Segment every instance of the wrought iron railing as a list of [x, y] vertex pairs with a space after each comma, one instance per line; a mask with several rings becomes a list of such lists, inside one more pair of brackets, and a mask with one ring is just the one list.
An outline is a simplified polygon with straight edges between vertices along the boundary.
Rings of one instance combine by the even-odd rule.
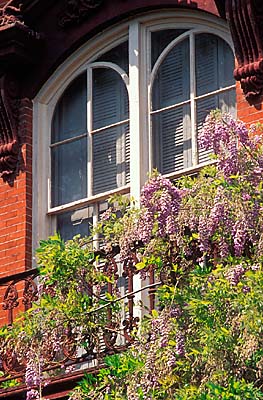
[[[101, 344], [100, 349], [95, 351], [95, 347], [92, 342], [85, 346], [85, 351], [76, 351], [76, 343], [71, 339], [70, 334], [66, 335], [60, 349], [59, 357], [53, 353], [50, 356], [50, 365], [48, 369], [61, 369], [61, 366], [70, 365], [74, 374], [79, 374], [81, 370], [87, 368], [96, 369], [105, 355], [123, 351], [132, 343], [133, 339], [132, 333], [137, 326], [139, 321], [139, 317], [135, 301], [135, 297], [142, 293], [149, 311], [155, 307], [155, 294], [156, 288], [160, 283], [155, 280], [155, 270], [153, 266], [149, 266], [146, 272], [147, 279], [140, 279], [140, 273], [135, 266], [138, 261], [135, 252], [131, 258], [121, 263], [118, 259], [118, 255], [108, 256], [105, 263], [101, 267], [105, 275], [110, 277], [114, 277], [114, 281], [109, 280], [103, 294], [109, 293], [110, 297], [114, 294], [114, 288], [116, 288], [116, 282], [120, 282], [119, 286], [122, 286], [122, 295], [112, 301], [121, 302], [126, 306], [122, 310], [122, 319], [116, 327], [116, 318], [113, 317], [112, 307], [112, 302], [102, 304], [98, 310], [105, 307], [107, 316], [105, 326], [102, 331], [100, 339]], [[2, 307], [2, 311], [1, 315], [5, 316], [7, 324], [11, 326], [13, 322], [18, 310], [24, 311], [32, 307], [33, 303], [38, 300], [39, 295], [38, 290], [38, 269], [34, 269], [0, 279], [0, 288], [4, 289], [0, 307]], [[0, 383], [10, 379], [17, 378], [23, 385], [25, 368], [25, 363], [19, 363], [14, 353], [8, 350], [8, 343], [5, 354], [2, 359]], [[63, 376], [63, 369], [60, 376]], [[0, 388], [0, 398], [2, 397]]]

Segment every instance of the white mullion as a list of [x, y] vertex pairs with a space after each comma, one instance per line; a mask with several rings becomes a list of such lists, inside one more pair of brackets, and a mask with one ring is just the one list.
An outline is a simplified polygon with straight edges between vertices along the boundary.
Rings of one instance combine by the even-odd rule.
[[149, 143], [149, 148], [148, 153], [149, 151], [148, 157], [149, 161], [149, 171], [151, 172], [153, 169], [153, 144], [152, 123], [152, 114], [153, 116], [154, 112], [152, 109], [152, 88], [153, 82], [151, 82], [151, 74], [152, 70], [151, 59], [151, 46], [152, 34], [151, 30], [145, 30], [146, 42], [146, 47], [147, 51], [145, 52], [147, 57], [146, 64], [147, 68], [146, 68], [147, 90], [147, 101], [148, 117], [148, 121]]
[[65, 144], [67, 144], [78, 140], [83, 138], [87, 136], [87, 133], [82, 134], [77, 136], [74, 136], [70, 138], [50, 144], [50, 146], [48, 147], [52, 148]]
[[125, 119], [127, 120], [122, 120], [118, 122], [108, 125], [104, 126], [100, 128], [95, 129], [90, 132], [92, 135], [96, 134], [102, 131], [104, 131], [113, 127], [117, 127], [124, 124], [129, 122], [129, 119]]
[[142, 152], [141, 143], [140, 110], [139, 78], [140, 50], [140, 26], [138, 22], [134, 20], [129, 27], [129, 99], [130, 121], [130, 172], [131, 192], [131, 196], [138, 201], [140, 197], [141, 184], [140, 173], [140, 166], [142, 158], [141, 153]]
[[196, 87], [195, 64], [195, 36], [193, 32], [191, 32], [189, 36], [190, 44], [190, 100], [190, 105], [191, 123], [192, 155], [192, 163], [195, 167], [198, 163], [198, 147], [197, 143], [196, 120], [196, 105], [195, 101], [196, 93]]
[[176, 109], [177, 108], [190, 103], [189, 99], [175, 104], [169, 105], [171, 106], [164, 107], [160, 109], [152, 111], [150, 111], [151, 116], [152, 115], [160, 113], [164, 111]]
[[[147, 126], [148, 113], [147, 112], [147, 90], [146, 75], [143, 71], [147, 61], [141, 57], [145, 56], [145, 44], [142, 39], [145, 30], [141, 27], [138, 21], [133, 21], [129, 27], [129, 77], [130, 123], [130, 173], [131, 195], [138, 204], [140, 200], [140, 196], [141, 188], [145, 181], [147, 176], [148, 164], [148, 158], [145, 154], [146, 149], [148, 149]], [[134, 275], [133, 286], [134, 290], [141, 289], [142, 283], [138, 275]], [[142, 316], [142, 310], [140, 306], [134, 306], [134, 316], [141, 320]], [[134, 303], [139, 304], [144, 300], [141, 292], [135, 294]]]
[[[93, 227], [98, 225], [99, 219], [99, 202], [98, 202], [93, 205], [93, 214], [92, 221]], [[94, 249], [98, 250], [99, 248], [99, 235], [97, 232], [93, 237], [93, 245]]]
[[75, 201], [55, 207], [48, 209], [47, 212], [48, 215], [53, 215], [72, 210], [79, 208], [85, 207], [89, 205], [91, 205], [95, 202], [100, 202], [106, 200], [113, 195], [116, 194], [124, 195], [130, 192], [130, 185], [126, 185], [120, 188], [114, 189], [83, 199]]
[[226, 92], [236, 88], [236, 85], [234, 84], [229, 86], [228, 86], [215, 90], [211, 92], [206, 93], [202, 95], [198, 96], [195, 97], [195, 100], [197, 100], [205, 98], [218, 94]]
[[91, 134], [93, 126], [92, 113], [92, 107], [93, 109], [92, 102], [92, 69], [88, 67], [87, 72], [87, 132], [88, 136], [87, 141], [87, 196], [88, 198], [92, 196], [93, 178], [93, 173], [92, 169], [93, 163], [93, 150], [92, 141], [93, 139]]

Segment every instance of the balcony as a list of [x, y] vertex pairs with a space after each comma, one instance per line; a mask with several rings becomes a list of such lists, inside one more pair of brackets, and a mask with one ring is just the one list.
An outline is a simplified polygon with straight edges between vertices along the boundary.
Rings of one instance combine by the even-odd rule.
[[[155, 291], [160, 282], [155, 282], [155, 272], [153, 267], [149, 267], [147, 273], [147, 279], [141, 279], [140, 272], [134, 267], [138, 261], [134, 252], [133, 257], [126, 262], [119, 263], [117, 254], [107, 256], [106, 262], [99, 267], [105, 276], [114, 277], [114, 282], [111, 278], [100, 294], [103, 304], [99, 306], [99, 310], [105, 309], [105, 325], [100, 332], [99, 347], [95, 346], [91, 338], [87, 337], [85, 348], [77, 348], [71, 332], [67, 332], [64, 336], [62, 345], [55, 352], [51, 348], [48, 356], [49, 364], [43, 371], [46, 378], [44, 384], [43, 395], [50, 399], [66, 399], [68, 394], [86, 373], [96, 373], [103, 365], [103, 357], [125, 351], [133, 341], [133, 334], [136, 330], [140, 317], [144, 312], [146, 306], [148, 311], [155, 308]], [[32, 305], [39, 300], [39, 270], [37, 268], [0, 279], [1, 309], [1, 322], [11, 328], [12, 324], [21, 311], [31, 310]], [[27, 389], [25, 382], [26, 360], [18, 361], [15, 353], [9, 350], [7, 341], [5, 352], [2, 356], [0, 384], [0, 399], [10, 399], [25, 398]], [[111, 305], [116, 302], [119, 306], [119, 321], [113, 314]], [[97, 295], [91, 285], [87, 285], [86, 289], [90, 297]], [[115, 289], [119, 290], [118, 297], [108, 302], [107, 298], [113, 299]]]

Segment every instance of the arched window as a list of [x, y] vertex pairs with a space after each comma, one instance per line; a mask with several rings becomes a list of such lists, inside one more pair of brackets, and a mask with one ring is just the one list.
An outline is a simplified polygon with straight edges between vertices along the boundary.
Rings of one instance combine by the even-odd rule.
[[212, 109], [219, 108], [233, 113], [235, 109], [235, 89], [233, 88], [234, 80], [232, 73], [234, 59], [232, 51], [228, 44], [221, 38], [209, 33], [201, 33], [196, 29], [186, 31], [178, 30], [159, 31], [152, 34], [152, 107], [151, 111], [153, 143], [153, 164], [162, 174], [168, 174], [188, 168], [208, 160], [208, 153], [198, 150], [198, 132], [207, 113]]
[[[46, 202], [41, 198], [38, 202], [38, 236], [43, 237], [57, 229], [66, 240], [78, 233], [84, 235], [88, 233], [90, 224], [95, 223], [107, 206], [105, 202], [110, 193], [129, 193], [137, 199], [141, 186], [147, 178], [147, 172], [155, 168], [172, 178], [189, 171], [195, 170], [209, 161], [209, 153], [198, 149], [198, 133], [207, 113], [216, 107], [235, 114], [235, 84], [233, 76], [234, 62], [233, 52], [230, 46], [228, 30], [223, 21], [201, 14], [177, 10], [145, 15], [110, 29], [89, 42], [68, 60], [53, 76], [36, 99], [36, 121], [35, 132], [42, 157], [37, 164], [39, 169], [47, 169], [48, 177], [38, 172], [38, 187], [48, 193]], [[45, 157], [48, 144], [49, 158]], [[49, 135], [44, 135], [44, 129], [48, 129]], [[42, 222], [39, 213], [46, 216]], [[47, 228], [41, 229], [42, 223]]]
[[[62, 95], [56, 106], [52, 122], [51, 137], [51, 204], [53, 208], [81, 200], [90, 198], [95, 195], [117, 189], [129, 183], [129, 160], [130, 156], [129, 145], [129, 104], [127, 86], [128, 77], [126, 73], [128, 65], [127, 41], [107, 53], [100, 59], [90, 64], [69, 86]], [[69, 212], [61, 213], [57, 218], [57, 228], [66, 239], [77, 233], [88, 234], [93, 211], [86, 208], [77, 212]]]

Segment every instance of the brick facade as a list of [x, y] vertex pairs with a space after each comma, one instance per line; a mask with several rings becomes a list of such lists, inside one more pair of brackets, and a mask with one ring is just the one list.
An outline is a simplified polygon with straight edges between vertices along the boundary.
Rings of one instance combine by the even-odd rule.
[[259, 122], [263, 123], [263, 115], [262, 102], [257, 103], [259, 104], [253, 105], [254, 106], [248, 104], [248, 103], [245, 99], [239, 83], [237, 83], [237, 91], [236, 89], [237, 97], [237, 114], [238, 118], [242, 120], [249, 125], [254, 123]]
[[[23, 296], [23, 283], [17, 285], [17, 294], [10, 293], [10, 307], [5, 303], [8, 286], [11, 282], [4, 278], [32, 269], [32, 190], [32, 161], [33, 157], [32, 130], [33, 121], [32, 108], [32, 100], [46, 80], [51, 76], [53, 72], [74, 50], [99, 31], [110, 25], [111, 21], [115, 22], [134, 14], [139, 10], [145, 12], [149, 9], [160, 8], [160, 0], [136, 0], [132, 2], [121, 0], [118, 7], [112, 7], [112, 1], [104, 0], [104, 9], [102, 8], [83, 24], [78, 24], [72, 29], [64, 30], [58, 27], [56, 17], [61, 10], [62, 1], [36, 0], [35, 4], [39, 4], [39, 13], [36, 6], [32, 8], [32, 17], [29, 9], [26, 22], [34, 21], [33, 25], [36, 32], [43, 33], [45, 43], [42, 54], [41, 63], [33, 65], [31, 70], [26, 64], [23, 72], [20, 76], [21, 90], [22, 95], [19, 102], [18, 128], [21, 147], [21, 155], [19, 161], [19, 173], [12, 185], [0, 179], [0, 326], [10, 322], [11, 309], [15, 303], [13, 319], [24, 306], [21, 300]], [[253, 105], [249, 105], [238, 82], [236, 86], [237, 102], [237, 116], [248, 124], [259, 122], [263, 122], [263, 115], [262, 102]], [[223, 2], [210, 0], [173, 0], [163, 2], [166, 9], [175, 6], [198, 9], [214, 15], [219, 15], [222, 9], [216, 7]], [[0, 0], [0, 8], [9, 1]], [[19, 394], [10, 395], [10, 399], [16, 399]], [[49, 398], [58, 398], [56, 393]], [[64, 391], [64, 383], [59, 390]], [[18, 307], [16, 301], [20, 302]], [[17, 68], [17, 64], [13, 68]]]
[[13, 274], [24, 271], [26, 269], [31, 268], [32, 252], [32, 158], [32, 102], [24, 98], [21, 103], [19, 123], [19, 127], [24, 143], [22, 149], [22, 154], [23, 158], [20, 162], [22, 163], [21, 167], [22, 171], [14, 182], [13, 187], [0, 180], [0, 274], [0, 278], [11, 273]]
[[[32, 101], [25, 97], [20, 101], [18, 130], [22, 144], [22, 156], [19, 162], [20, 173], [14, 181], [13, 186], [0, 180], [0, 278], [32, 268]], [[100, 9], [93, 19], [88, 20], [86, 24], [77, 24], [75, 30], [63, 31], [55, 25], [55, 16], [61, 8], [58, 1], [54, 7], [56, 14], [50, 7], [50, 16], [48, 12], [41, 16], [39, 24], [35, 31], [44, 31], [47, 43], [43, 62], [31, 70], [34, 72], [25, 73], [21, 83], [22, 91], [26, 92], [24, 85], [28, 86], [28, 93], [36, 92], [40, 87], [44, 76], [50, 75], [60, 59], [66, 58], [66, 46], [73, 50], [77, 43], [81, 43], [87, 35], [87, 31], [94, 32], [94, 26], [101, 20], [101, 26], [105, 26], [107, 20], [115, 20], [118, 11], [125, 15], [129, 13], [130, 2], [120, 1], [120, 10], [110, 7], [110, 2], [105, 1], [104, 8]], [[237, 116], [249, 124], [258, 121], [263, 122], [263, 113], [261, 104], [250, 106], [245, 99], [238, 82], [237, 84]], [[203, 10], [211, 14], [219, 15], [217, 7], [218, 2], [201, 0], [195, 1], [183, 1], [178, 0], [165, 2], [165, 6], [171, 7], [174, 2], [175, 7], [180, 6]], [[160, 8], [160, 2], [153, 0], [146, 1], [140, 2], [134, 1], [133, 7], [139, 9], [143, 3], [145, 10], [148, 3], [150, 9], [156, 7]], [[0, 0], [0, 7], [9, 2]], [[36, 85], [38, 72], [40, 77]], [[55, 40], [51, 45], [51, 38]], [[39, 6], [43, 3], [39, 1]]]

